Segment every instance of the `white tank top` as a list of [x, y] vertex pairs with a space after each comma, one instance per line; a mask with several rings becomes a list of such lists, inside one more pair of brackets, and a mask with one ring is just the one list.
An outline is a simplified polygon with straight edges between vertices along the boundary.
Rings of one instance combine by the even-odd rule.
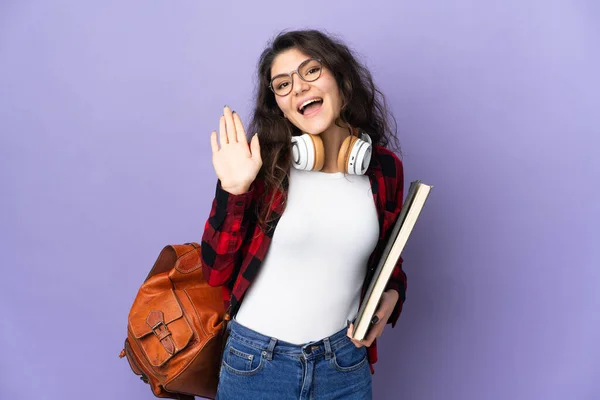
[[348, 319], [353, 320], [358, 310], [361, 290], [367, 267], [368, 259], [378, 241], [379, 229], [377, 213], [368, 176], [361, 176], [298, 170], [291, 168], [287, 205], [278, 223], [271, 243], [258, 275], [245, 294], [236, 318], [239, 323], [262, 334], [295, 344], [301, 344], [322, 339], [344, 328]]

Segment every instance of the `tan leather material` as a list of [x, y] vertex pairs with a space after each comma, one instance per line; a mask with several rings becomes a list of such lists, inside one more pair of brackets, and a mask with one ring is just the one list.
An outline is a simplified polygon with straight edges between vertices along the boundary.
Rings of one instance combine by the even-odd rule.
[[199, 252], [193, 251], [195, 252], [189, 252], [182, 254], [175, 264], [174, 268], [179, 272], [184, 274], [189, 273], [201, 268], [201, 261]]
[[350, 156], [349, 150], [353, 147], [355, 143], [359, 138], [355, 136], [349, 136], [344, 139], [338, 153], [337, 163], [338, 169], [346, 173], [348, 172], [348, 160]]
[[158, 397], [186, 400], [193, 400], [193, 395], [213, 399], [216, 393], [223, 343], [223, 335], [226, 324], [222, 288], [209, 286], [202, 275], [200, 246], [196, 242], [183, 245], [165, 246], [135, 298], [128, 317], [128, 333], [122, 356], [126, 357], [133, 372], [150, 385], [153, 394]]
[[309, 136], [313, 143], [314, 151], [314, 166], [312, 170], [319, 171], [323, 168], [324, 164], [325, 154], [324, 149], [324, 145], [322, 139], [319, 135], [309, 135]]
[[151, 327], [152, 331], [158, 339], [167, 352], [171, 355], [173, 355], [175, 351], [175, 346], [173, 340], [170, 336], [172, 336], [172, 333], [164, 322], [164, 316], [162, 312], [158, 310], [151, 310], [146, 320], [147, 324]]
[[160, 310], [164, 315], [164, 323], [169, 324], [183, 317], [183, 312], [176, 298], [174, 291], [167, 286], [163, 292], [158, 291], [164, 282], [159, 282], [161, 278], [151, 278], [151, 280], [146, 282], [157, 284], [153, 287], [152, 294], [149, 286], [142, 286], [132, 307], [129, 318], [132, 332], [135, 337], [139, 338], [153, 333], [152, 328], [146, 321], [148, 315], [150, 310]]

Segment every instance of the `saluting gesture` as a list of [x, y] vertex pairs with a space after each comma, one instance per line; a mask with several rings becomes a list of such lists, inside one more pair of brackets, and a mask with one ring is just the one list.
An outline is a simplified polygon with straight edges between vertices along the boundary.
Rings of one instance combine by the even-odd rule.
[[246, 193], [255, 179], [262, 165], [262, 160], [260, 152], [260, 146], [257, 134], [253, 135], [249, 146], [245, 131], [240, 117], [226, 105], [219, 121], [219, 144], [217, 140], [217, 131], [212, 131], [211, 136], [212, 159], [214, 169], [223, 189], [233, 194], [241, 194]]

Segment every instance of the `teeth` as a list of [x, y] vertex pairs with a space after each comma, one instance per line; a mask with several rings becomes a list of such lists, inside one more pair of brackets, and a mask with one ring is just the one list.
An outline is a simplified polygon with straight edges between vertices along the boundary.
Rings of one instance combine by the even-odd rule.
[[302, 112], [306, 106], [314, 102], [318, 102], [323, 101], [320, 99], [310, 99], [305, 102], [299, 107], [299, 111], [301, 111]]

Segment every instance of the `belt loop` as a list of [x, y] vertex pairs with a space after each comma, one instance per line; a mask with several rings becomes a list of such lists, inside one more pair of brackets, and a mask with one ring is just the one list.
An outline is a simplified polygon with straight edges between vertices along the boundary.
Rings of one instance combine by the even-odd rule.
[[328, 337], [323, 340], [324, 341], [325, 351], [325, 359], [329, 361], [332, 355], [332, 351], [329, 337]]
[[273, 356], [273, 351], [277, 342], [277, 339], [273, 338], [271, 338], [268, 347], [266, 351], [266, 356], [268, 361], [272, 360]]

